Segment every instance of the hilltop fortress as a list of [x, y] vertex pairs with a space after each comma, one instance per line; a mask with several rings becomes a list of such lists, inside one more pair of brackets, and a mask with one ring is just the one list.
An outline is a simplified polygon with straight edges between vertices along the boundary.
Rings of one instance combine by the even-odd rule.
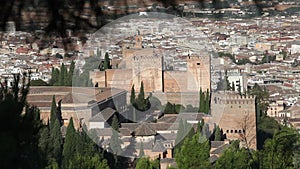
[[112, 87], [127, 90], [129, 93], [133, 84], [137, 93], [139, 89], [142, 81], [144, 85], [144, 89], [146, 93], [151, 93], [161, 99], [162, 103], [166, 103], [168, 101], [174, 103], [180, 103], [184, 105], [191, 104], [194, 106], [198, 106], [199, 94], [200, 87], [203, 91], [210, 90], [210, 55], [199, 53], [198, 55], [194, 54], [185, 57], [183, 61], [186, 61], [186, 71], [178, 70], [166, 70], [165, 68], [166, 62], [164, 58], [165, 49], [155, 48], [144, 48], [142, 41], [142, 36], [138, 34], [135, 37], [135, 43], [130, 44], [126, 43], [122, 43], [122, 60], [116, 68], [103, 71], [95, 70], [90, 72], [90, 77], [94, 84], [98, 83], [99, 87]]

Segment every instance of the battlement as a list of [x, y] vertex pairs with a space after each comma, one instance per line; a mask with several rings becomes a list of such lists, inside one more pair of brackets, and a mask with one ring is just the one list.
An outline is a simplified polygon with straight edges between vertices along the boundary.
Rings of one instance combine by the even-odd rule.
[[216, 104], [239, 104], [237, 105], [244, 104], [254, 104], [255, 102], [255, 96], [249, 95], [251, 96], [241, 96], [238, 94], [234, 93], [230, 91], [220, 91], [216, 93], [215, 92], [213, 99], [212, 97], [212, 101]]

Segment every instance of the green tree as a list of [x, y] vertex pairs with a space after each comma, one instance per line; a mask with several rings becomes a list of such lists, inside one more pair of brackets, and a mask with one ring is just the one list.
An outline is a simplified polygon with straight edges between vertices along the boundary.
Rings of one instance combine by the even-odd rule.
[[54, 125], [54, 126], [51, 130], [50, 135], [51, 139], [51, 143], [53, 147], [52, 152], [53, 156], [56, 160], [58, 163], [59, 165], [61, 161], [62, 149], [63, 140], [60, 128], [60, 122], [56, 118]]
[[261, 168], [271, 168], [275, 169], [288, 168], [292, 168], [293, 166], [293, 156], [295, 149], [297, 149], [295, 146], [297, 142], [299, 139], [299, 133], [298, 133], [292, 129], [286, 128], [281, 129], [283, 130], [276, 131], [273, 137], [273, 139], [269, 139], [265, 141], [265, 144], [261, 154], [262, 160], [261, 164], [262, 164]]
[[76, 131], [74, 127], [73, 120], [72, 116], [70, 119], [69, 126], [68, 124], [65, 140], [65, 144], [64, 142], [62, 157], [63, 155], [63, 164], [64, 168], [68, 167], [71, 160], [72, 162], [74, 155], [75, 154], [76, 154], [77, 135]]
[[66, 73], [65, 75], [66, 69], [64, 63], [62, 63], [60, 70], [58, 81], [58, 86], [64, 86], [65, 78]]
[[110, 63], [109, 55], [106, 51], [105, 55], [103, 67], [103, 70], [110, 69], [111, 66]]
[[51, 75], [51, 79], [49, 83], [51, 85], [57, 85], [59, 77], [60, 72], [59, 71], [57, 68], [52, 67]]
[[111, 128], [112, 126], [112, 129], [118, 132], [119, 132], [119, 121], [116, 114], [115, 116], [114, 114], [113, 118]]
[[164, 114], [176, 114], [177, 113], [175, 109], [174, 105], [169, 102], [168, 101], [164, 109]]
[[210, 93], [208, 89], [207, 89], [205, 97], [205, 111], [204, 111], [207, 115], [209, 113], [210, 109]]
[[140, 158], [138, 161], [135, 169], [152, 169], [150, 165], [150, 162], [148, 158]]
[[218, 169], [223, 169], [225, 165], [227, 169], [228, 168], [233, 168], [244, 169], [255, 168], [255, 164], [256, 162], [252, 157], [252, 155], [247, 149], [243, 148], [239, 149], [241, 148], [236, 147], [233, 145], [232, 145], [223, 152], [222, 152], [221, 156], [220, 156], [215, 165], [215, 168]]
[[53, 95], [52, 100], [51, 108], [50, 113], [50, 125], [49, 123], [50, 129], [52, 129], [54, 125], [57, 118], [57, 108], [55, 95]]
[[204, 112], [205, 110], [205, 96], [203, 92], [202, 93], [202, 88], [200, 88], [200, 94], [199, 92], [200, 98], [199, 103], [200, 101], [199, 108], [199, 112]]
[[1, 159], [0, 168], [42, 168], [42, 161], [39, 155], [39, 150], [38, 143], [40, 134], [39, 133], [40, 129], [42, 125], [40, 118], [40, 113], [38, 108], [34, 106], [27, 105], [26, 101], [27, 95], [29, 91], [29, 83], [26, 83], [26, 75], [25, 73], [22, 80], [20, 75], [13, 75], [14, 80], [10, 89], [1, 85], [0, 90], [0, 144], [1, 142], [0, 151], [0, 155]]
[[100, 156], [98, 155], [97, 154], [91, 157], [92, 156], [85, 156], [80, 154], [76, 154], [73, 160], [71, 161], [70, 162], [68, 167], [66, 168], [71, 169], [75, 168], [86, 169], [109, 169], [109, 167], [106, 160], [102, 160]]
[[74, 73], [75, 66], [75, 62], [73, 60], [70, 65], [70, 66], [68, 74], [68, 81], [66, 85], [68, 86], [72, 86], [73, 73]]
[[143, 157], [145, 158], [140, 158], [138, 161], [136, 166], [135, 169], [159, 169], [160, 167], [159, 161], [158, 160], [154, 160], [152, 161], [148, 159], [150, 158], [147, 158]]
[[136, 95], [135, 97], [135, 91], [134, 86], [133, 84], [131, 90], [130, 101], [131, 105], [135, 105], [135, 101], [136, 97], [135, 99]]
[[221, 141], [222, 139], [222, 135], [221, 130], [218, 125], [215, 130], [215, 136], [214, 141]]
[[40, 130], [39, 134], [39, 138], [38, 145], [40, 153], [41, 158], [42, 156], [43, 165], [46, 166], [48, 162], [49, 161], [47, 160], [51, 158], [52, 148], [52, 143], [51, 141], [49, 127], [47, 126], [45, 126]]
[[188, 138], [185, 139], [183, 144], [180, 149], [176, 152], [175, 156], [175, 160], [178, 167], [178, 168], [187, 169], [205, 169], [210, 168], [211, 165], [209, 160], [209, 156], [210, 146], [208, 141], [202, 142], [201, 144], [198, 140], [199, 136], [199, 134], [195, 134], [192, 139]]

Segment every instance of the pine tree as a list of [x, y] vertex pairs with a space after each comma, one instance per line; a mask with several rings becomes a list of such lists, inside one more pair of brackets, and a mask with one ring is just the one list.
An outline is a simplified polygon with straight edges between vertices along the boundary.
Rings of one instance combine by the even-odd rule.
[[51, 130], [50, 134], [51, 140], [51, 144], [53, 147], [52, 153], [54, 158], [55, 158], [59, 165], [61, 161], [61, 157], [63, 140], [60, 128], [60, 123], [58, 119], [56, 119], [54, 125], [54, 126]]
[[210, 163], [209, 158], [210, 156], [209, 151], [210, 153], [210, 148], [209, 141], [201, 142], [197, 141], [199, 140], [199, 134], [195, 134], [192, 139], [188, 138], [185, 139], [181, 149], [177, 150], [176, 154], [175, 155], [175, 160], [178, 167], [178, 168], [187, 169], [198, 169], [198, 168], [202, 169], [210, 168]]
[[50, 122], [49, 127], [50, 125], [50, 130], [52, 129], [54, 125], [57, 118], [57, 108], [55, 95], [53, 95], [52, 100], [50, 115]]
[[66, 167], [69, 166], [70, 161], [71, 161], [76, 153], [77, 135], [77, 134], [75, 130], [73, 122], [73, 118], [71, 116], [69, 125], [68, 125], [66, 134], [65, 141], [63, 148], [63, 154], [62, 152], [63, 158], [63, 164], [64, 168], [68, 168]]
[[142, 158], [138, 160], [136, 167], [136, 169], [152, 169], [151, 166], [150, 162], [148, 158]]

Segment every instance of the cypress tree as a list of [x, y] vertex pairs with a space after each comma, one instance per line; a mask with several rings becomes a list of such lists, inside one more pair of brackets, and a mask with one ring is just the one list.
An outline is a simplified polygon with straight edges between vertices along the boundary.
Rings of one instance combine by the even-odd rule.
[[72, 80], [75, 67], [75, 63], [76, 62], [72, 61], [69, 69], [68, 76], [68, 84], [66, 85], [71, 86], [72, 86]]
[[60, 70], [57, 68], [54, 69], [53, 80], [53, 84], [51, 84], [55, 86], [59, 85], [59, 84]]
[[103, 68], [104, 70], [109, 69], [110, 69], [110, 62], [109, 55], [106, 51], [105, 55]]
[[131, 105], [134, 105], [135, 103], [135, 91], [134, 86], [133, 84], [131, 90], [130, 101]]
[[147, 104], [147, 99], [145, 99], [144, 88], [143, 82], [141, 82], [140, 91], [136, 100], [136, 106], [138, 110], [145, 111], [147, 108], [148, 102]]
[[63, 164], [64, 168], [66, 168], [68, 167], [70, 162], [73, 158], [76, 153], [76, 152], [77, 134], [75, 130], [72, 117], [70, 118], [70, 122], [67, 128], [67, 132], [66, 134], [65, 141], [63, 149], [63, 154], [62, 152], [63, 158]]
[[204, 111], [207, 115], [209, 113], [210, 107], [210, 94], [208, 89], [207, 89], [205, 97], [205, 111]]
[[118, 119], [116, 115], [114, 115], [112, 122], [112, 129], [113, 129], [118, 132], [119, 132], [119, 123]]
[[214, 141], [221, 141], [222, 139], [221, 129], [220, 129], [218, 125], [215, 130], [215, 136]]
[[138, 99], [143, 100], [145, 98], [144, 89], [143, 81], [141, 82], [140, 91], [138, 97]]
[[62, 100], [59, 100], [56, 113], [56, 116], [59, 122], [61, 128], [62, 125], [63, 127], [63, 122], [61, 108], [61, 104]]
[[64, 79], [65, 73], [65, 67], [63, 62], [60, 69], [60, 72], [58, 82], [58, 86], [63, 86], [65, 81]]
[[62, 148], [63, 140], [60, 128], [60, 123], [58, 119], [56, 119], [54, 125], [54, 126], [51, 130], [50, 136], [51, 138], [51, 143], [53, 147], [53, 151], [52, 152], [53, 156], [60, 165], [61, 159]]
[[63, 79], [64, 77], [63, 82], [62, 86], [70, 86], [68, 85], [69, 83], [69, 76], [67, 68], [65, 66], [63, 73], [62, 71], [63, 75]]
[[205, 112], [205, 98], [204, 91], [203, 93], [201, 88], [200, 101], [200, 109], [199, 107], [200, 111], [201, 112]]
[[39, 140], [38, 145], [40, 152], [40, 156], [41, 156], [43, 160], [44, 166], [47, 164], [47, 160], [50, 159], [51, 149], [52, 145], [50, 137], [50, 132], [48, 126], [44, 126], [46, 127], [41, 128], [39, 135]]
[[202, 97], [202, 89], [200, 86], [199, 97], [199, 112], [201, 112], [202, 104], [201, 106], [203, 98]]
[[55, 95], [53, 95], [51, 108], [50, 115], [50, 122], [49, 127], [50, 125], [50, 130], [52, 129], [54, 125], [57, 118], [57, 107], [56, 102]]

